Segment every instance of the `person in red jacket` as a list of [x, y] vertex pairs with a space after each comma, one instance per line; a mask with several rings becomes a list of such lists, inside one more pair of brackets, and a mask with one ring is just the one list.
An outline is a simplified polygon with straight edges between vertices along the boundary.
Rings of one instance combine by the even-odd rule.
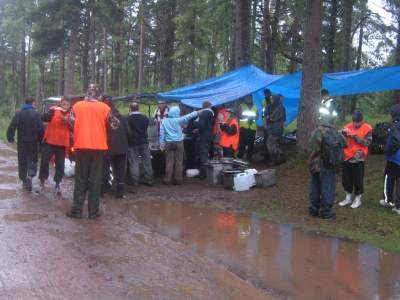
[[[364, 165], [368, 155], [368, 148], [372, 141], [372, 127], [363, 121], [363, 114], [357, 110], [352, 117], [353, 122], [346, 125], [342, 131], [347, 141], [347, 146], [344, 150], [344, 159], [342, 177], [342, 182], [346, 195], [345, 199], [339, 203], [339, 206], [345, 206], [351, 204], [351, 208], [357, 208], [361, 206], [362, 202], [361, 200], [364, 188]], [[353, 202], [352, 198], [353, 190], [355, 197]]]
[[75, 180], [73, 202], [71, 209], [66, 215], [71, 218], [82, 219], [82, 209], [87, 193], [88, 195], [88, 214], [89, 219], [96, 219], [99, 215], [99, 200], [101, 192], [101, 187], [103, 171], [103, 161], [105, 153], [108, 149], [107, 136], [107, 123], [114, 129], [119, 126], [119, 121], [112, 116], [110, 107], [98, 99], [102, 99], [101, 91], [98, 85], [91, 84], [88, 90], [85, 100], [77, 102], [72, 108], [71, 119], [73, 123], [74, 133], [74, 146], [76, 158]]
[[55, 170], [54, 181], [56, 185], [55, 187], [57, 195], [61, 195], [60, 183], [64, 175], [64, 164], [66, 152], [70, 145], [70, 129], [69, 125], [70, 103], [67, 98], [62, 98], [59, 106], [54, 106], [50, 107], [48, 112], [42, 115], [42, 120], [48, 123], [44, 136], [41, 151], [41, 161], [39, 174], [40, 184], [39, 192], [44, 191], [45, 182], [49, 176], [49, 163], [52, 157], [55, 156]]

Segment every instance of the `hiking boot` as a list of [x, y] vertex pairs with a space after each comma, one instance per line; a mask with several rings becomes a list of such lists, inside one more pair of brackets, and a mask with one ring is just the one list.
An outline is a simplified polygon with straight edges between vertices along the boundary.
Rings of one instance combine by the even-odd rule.
[[334, 219], [336, 218], [336, 214], [332, 212], [331, 213], [325, 214], [321, 214], [320, 218], [323, 219]]
[[88, 219], [91, 219], [92, 220], [97, 218], [100, 217], [100, 213], [96, 212], [98, 213], [90, 214], [89, 213]]
[[392, 212], [393, 212], [400, 215], [400, 208], [394, 207], [392, 208]]
[[39, 188], [35, 190], [37, 191], [34, 191], [38, 194], [43, 194], [45, 189], [45, 182], [44, 180], [40, 180]]
[[25, 180], [25, 189], [30, 192], [32, 191], [32, 177], [28, 176]]
[[383, 199], [379, 201], [379, 204], [384, 207], [389, 208], [394, 208], [394, 203], [389, 202]]
[[72, 210], [71, 211], [66, 213], [66, 216], [70, 218], [77, 219], [82, 219], [82, 215], [81, 212], [76, 211]]
[[309, 211], [309, 215], [312, 217], [318, 217], [319, 216], [319, 212], [317, 211]]
[[338, 205], [342, 207], [346, 206], [350, 204], [352, 204], [352, 194], [350, 193], [346, 193], [346, 195], [345, 199], [338, 204]]
[[59, 183], [56, 183], [55, 187], [55, 191], [57, 196], [61, 196], [62, 194], [61, 190], [60, 185]]
[[351, 206], [352, 209], [355, 209], [361, 206], [362, 202], [361, 200], [362, 196], [361, 195], [357, 195], [354, 200], [354, 201]]

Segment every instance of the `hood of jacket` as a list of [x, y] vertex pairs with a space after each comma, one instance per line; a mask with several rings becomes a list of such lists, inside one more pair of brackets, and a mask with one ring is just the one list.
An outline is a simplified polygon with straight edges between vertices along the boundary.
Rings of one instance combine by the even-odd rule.
[[168, 114], [168, 118], [176, 118], [180, 117], [180, 108], [176, 106], [174, 106], [170, 108]]

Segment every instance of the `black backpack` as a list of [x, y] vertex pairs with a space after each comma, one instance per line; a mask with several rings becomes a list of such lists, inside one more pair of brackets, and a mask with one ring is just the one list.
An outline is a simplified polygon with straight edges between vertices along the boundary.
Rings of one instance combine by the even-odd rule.
[[323, 134], [321, 146], [321, 156], [323, 164], [326, 169], [333, 169], [339, 166], [343, 163], [344, 154], [343, 153], [343, 137], [338, 133], [334, 130], [329, 130], [327, 133]]
[[386, 122], [382, 122], [376, 124], [372, 133], [372, 142], [370, 146], [371, 153], [376, 154], [382, 154], [384, 153], [384, 149], [389, 133], [391, 125], [391, 123]]

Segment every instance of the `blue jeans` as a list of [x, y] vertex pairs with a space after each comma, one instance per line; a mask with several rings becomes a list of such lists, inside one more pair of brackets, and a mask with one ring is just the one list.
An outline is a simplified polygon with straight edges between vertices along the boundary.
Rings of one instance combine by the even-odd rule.
[[140, 178], [140, 174], [139, 165], [141, 161], [143, 165], [144, 181], [151, 181], [153, 176], [153, 171], [152, 166], [150, 149], [148, 144], [144, 144], [140, 145], [129, 147], [128, 151], [129, 171], [132, 178], [133, 182], [138, 183]]
[[335, 199], [336, 185], [336, 170], [322, 170], [318, 173], [312, 173], [311, 176], [310, 194], [309, 196], [310, 200], [309, 209], [310, 214], [316, 215], [319, 213], [323, 216], [328, 216], [332, 214], [332, 207]]

